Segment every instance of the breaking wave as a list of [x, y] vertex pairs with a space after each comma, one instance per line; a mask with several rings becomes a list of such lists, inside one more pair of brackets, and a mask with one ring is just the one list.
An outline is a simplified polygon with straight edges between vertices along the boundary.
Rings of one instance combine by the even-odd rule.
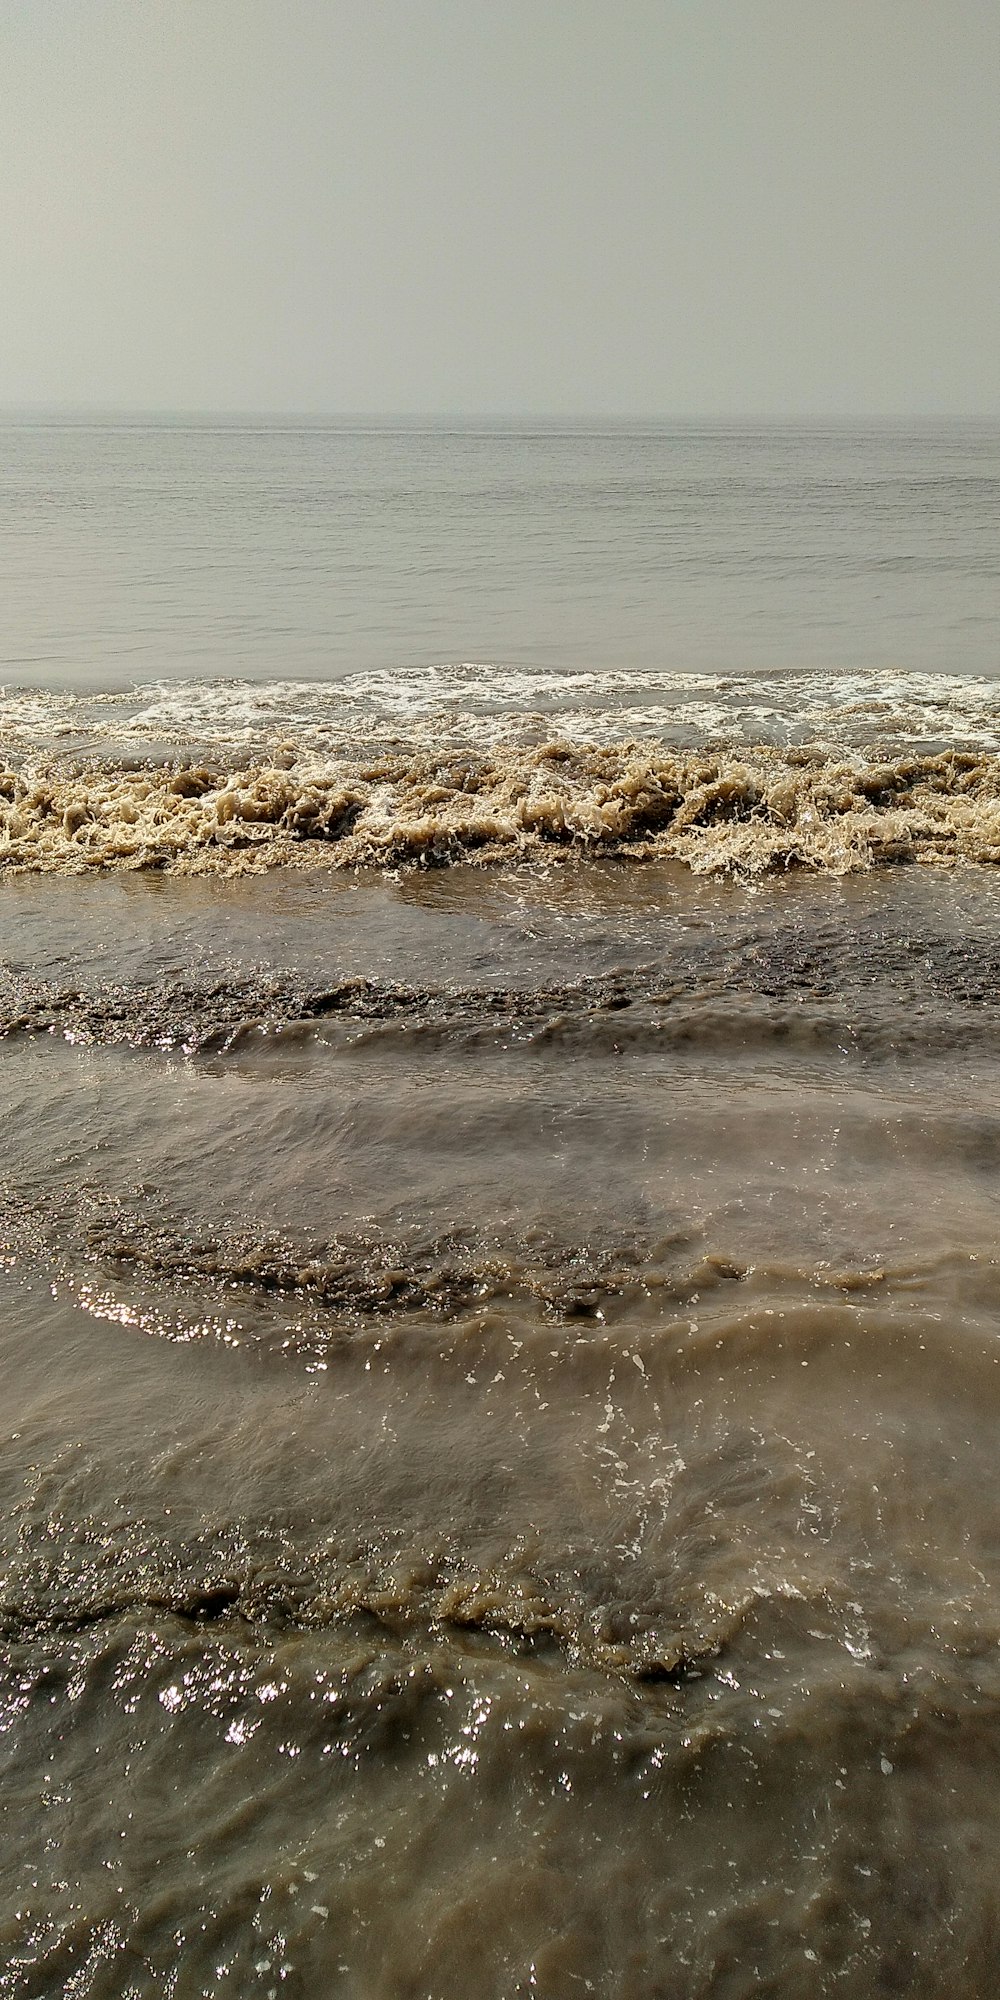
[[498, 863], [569, 853], [678, 861], [696, 873], [758, 876], [795, 866], [841, 876], [900, 861], [942, 865], [1000, 862], [1000, 759], [993, 753], [951, 750], [883, 758], [816, 747], [758, 747], [742, 752], [672, 751], [647, 743], [594, 746], [558, 739], [539, 745], [454, 754], [420, 749], [327, 759], [289, 753], [232, 768], [190, 762], [132, 768], [90, 762], [13, 764], [0, 774], [0, 869], [68, 874], [124, 869], [236, 875], [283, 865], [389, 869], [467, 861]]
[[671, 746], [822, 743], [864, 748], [1000, 750], [1000, 686], [992, 679], [943, 673], [786, 670], [777, 673], [709, 674], [647, 669], [557, 670], [498, 663], [459, 663], [356, 673], [325, 681], [189, 680], [141, 684], [126, 692], [0, 687], [0, 739], [18, 753], [58, 750], [101, 756], [160, 751], [260, 760], [281, 743], [315, 754], [341, 754], [406, 745], [475, 749], [543, 741], [555, 733], [591, 745], [622, 743], [640, 737]]

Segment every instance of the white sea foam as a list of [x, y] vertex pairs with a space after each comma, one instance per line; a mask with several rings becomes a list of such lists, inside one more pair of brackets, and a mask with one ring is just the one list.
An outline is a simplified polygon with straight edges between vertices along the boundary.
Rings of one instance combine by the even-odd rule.
[[0, 691], [0, 742], [9, 753], [114, 753], [235, 749], [268, 752], [282, 744], [320, 750], [400, 741], [481, 746], [562, 735], [587, 743], [645, 739], [669, 743], [785, 744], [813, 739], [856, 747], [875, 743], [996, 750], [1000, 747], [1000, 683], [945, 674], [795, 672], [752, 676], [590, 670], [562, 673], [501, 664], [443, 663], [434, 667], [359, 674], [331, 681], [192, 681], [146, 684], [125, 692], [89, 694], [10, 688]]

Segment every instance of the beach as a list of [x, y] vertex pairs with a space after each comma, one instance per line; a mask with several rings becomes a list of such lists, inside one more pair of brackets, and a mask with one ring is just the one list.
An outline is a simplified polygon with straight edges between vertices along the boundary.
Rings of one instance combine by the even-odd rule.
[[[350, 1996], [571, 2000], [887, 1994], [981, 1998], [997, 1956], [1000, 1308], [996, 1207], [1000, 1169], [1000, 690], [985, 527], [1000, 505], [998, 432], [891, 433], [524, 438], [198, 432], [108, 429], [82, 505], [79, 436], [20, 432], [8, 458], [18, 508], [44, 460], [63, 524], [44, 528], [62, 576], [81, 576], [93, 538], [113, 550], [120, 493], [168, 523], [162, 561], [136, 531], [78, 593], [80, 656], [64, 613], [17, 627], [0, 702], [0, 1547], [0, 1994]], [[319, 658], [314, 562], [300, 590], [237, 566], [251, 660], [197, 660], [206, 630], [235, 645], [236, 625], [188, 615], [206, 545], [246, 551], [255, 509], [320, 536], [318, 493], [349, 477], [417, 540], [373, 574], [363, 526], [328, 555], [330, 653]], [[610, 506], [620, 529], [587, 638], [560, 548], [600, 542]], [[403, 588], [419, 542], [458, 556], [431, 629]], [[513, 600], [541, 635], [532, 658], [458, 665], [458, 642], [514, 636]], [[557, 478], [573, 528], [526, 572], [524, 552]], [[672, 479], [690, 537], [650, 561]], [[838, 579], [846, 608], [834, 664], [813, 644]], [[711, 587], [723, 664], [687, 643]], [[543, 466], [503, 539], [496, 493]], [[473, 618], [490, 522], [494, 597]], [[205, 483], [208, 453], [235, 484]]]

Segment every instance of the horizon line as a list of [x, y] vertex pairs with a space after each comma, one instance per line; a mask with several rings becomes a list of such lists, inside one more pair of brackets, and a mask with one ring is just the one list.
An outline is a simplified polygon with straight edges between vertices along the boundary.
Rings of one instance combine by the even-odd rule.
[[902, 410], [698, 411], [470, 410], [338, 409], [323, 407], [278, 407], [262, 405], [188, 405], [52, 401], [0, 402], [0, 418], [104, 418], [214, 420], [254, 419], [275, 422], [413, 424], [606, 424], [703, 425], [746, 424], [1000, 422], [1000, 410]]

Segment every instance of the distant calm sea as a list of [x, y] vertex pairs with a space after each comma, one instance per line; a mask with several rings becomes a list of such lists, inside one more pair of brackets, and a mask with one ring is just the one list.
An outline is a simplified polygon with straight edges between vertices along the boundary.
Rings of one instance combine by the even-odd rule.
[[6, 423], [0, 430], [0, 533], [3, 556], [2, 674], [10, 681], [103, 688], [202, 675], [297, 680], [467, 660], [556, 669], [764, 672], [782, 668], [889, 669], [992, 674], [1000, 670], [1000, 424], [846, 425], [379, 425], [174, 419], [157, 422]]
[[994, 1999], [1000, 1965], [1000, 1243], [1000, 425], [417, 425], [169, 420], [0, 424], [0, 2000], [582, 2000]]

